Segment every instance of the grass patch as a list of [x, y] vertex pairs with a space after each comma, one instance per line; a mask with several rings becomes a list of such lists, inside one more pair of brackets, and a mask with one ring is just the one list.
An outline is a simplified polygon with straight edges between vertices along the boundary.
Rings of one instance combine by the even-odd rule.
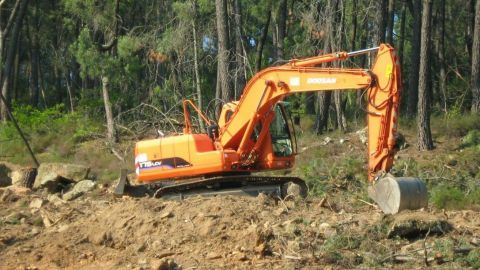
[[[67, 160], [72, 156], [76, 149], [76, 145], [95, 133], [99, 132], [102, 126], [90, 119], [85, 118], [80, 112], [74, 113], [65, 113], [62, 106], [57, 106], [43, 110], [39, 110], [30, 106], [14, 106], [14, 115], [23, 131], [26, 135], [33, 150], [43, 161], [57, 161], [61, 162]], [[22, 165], [31, 164], [31, 160], [25, 147], [16, 130], [11, 122], [1, 123], [0, 130], [0, 148], [2, 155], [8, 158], [11, 162]]]
[[341, 249], [357, 249], [361, 245], [363, 238], [359, 236], [353, 235], [343, 234], [339, 234], [330, 237], [326, 239], [323, 246], [323, 250], [328, 252], [329, 251], [335, 251]]
[[477, 248], [469, 252], [469, 253], [463, 260], [464, 265], [468, 267], [470, 267], [474, 269], [480, 269], [480, 249]]
[[460, 189], [459, 187], [451, 186], [436, 186], [432, 191], [431, 200], [436, 207], [440, 209], [465, 209], [472, 208], [480, 206], [480, 191], [478, 188], [470, 190], [470, 189], [465, 191]]
[[431, 122], [432, 129], [434, 129], [440, 134], [444, 134], [449, 137], [455, 136], [456, 137], [465, 136], [469, 131], [474, 130], [480, 130], [480, 115], [472, 114], [464, 114], [466, 115], [458, 114], [452, 114], [454, 115], [440, 116], [434, 116]]
[[462, 138], [462, 142], [460, 146], [463, 148], [479, 146], [480, 144], [480, 130], [474, 129], [475, 130], [471, 130]]

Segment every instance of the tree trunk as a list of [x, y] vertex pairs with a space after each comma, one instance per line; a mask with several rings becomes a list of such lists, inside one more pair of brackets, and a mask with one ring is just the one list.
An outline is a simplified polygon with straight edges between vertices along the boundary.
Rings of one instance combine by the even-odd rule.
[[400, 60], [400, 65], [403, 69], [404, 60], [403, 62], [404, 56], [405, 35], [406, 17], [406, 3], [404, 2], [402, 2], [401, 16], [400, 21], [400, 35], [399, 39], [398, 52]]
[[[332, 40], [331, 52], [340, 50], [343, 46], [343, 36], [345, 20], [344, 21], [345, 7], [342, 0], [338, 0], [333, 8], [332, 13], [331, 13], [334, 19], [335, 26], [339, 25], [337, 29], [333, 29], [333, 24], [332, 27]], [[334, 100], [337, 122], [337, 126], [341, 131], [345, 131], [347, 128], [347, 123], [345, 113], [345, 108], [346, 102], [343, 101], [343, 95], [342, 90], [335, 90], [334, 93]], [[337, 62], [332, 64], [335, 67], [339, 67], [339, 63]]]
[[433, 143], [430, 126], [430, 109], [431, 101], [428, 92], [429, 65], [430, 32], [431, 22], [431, 14], [432, 4], [431, 0], [423, 0], [423, 9], [421, 33], [421, 42], [420, 65], [419, 74], [418, 109], [417, 126], [418, 124], [418, 149], [422, 151], [425, 150], [429, 150], [433, 149]]
[[285, 58], [284, 53], [284, 40], [286, 35], [286, 31], [287, 9], [287, 0], [280, 0], [280, 1], [277, 18], [277, 36], [276, 49], [277, 51], [276, 60], [282, 60]]
[[393, 37], [395, 10], [395, 0], [389, 0], [388, 5], [388, 14], [387, 29], [386, 34], [387, 32], [386, 41], [386, 42], [392, 45], [393, 45]]
[[53, 68], [55, 81], [56, 102], [56, 104], [60, 104], [63, 103], [63, 93], [61, 84], [62, 76], [61, 71], [57, 64], [53, 64]]
[[10, 98], [10, 91], [9, 86], [10, 82], [11, 68], [12, 67], [16, 49], [16, 43], [18, 39], [20, 32], [25, 12], [28, 4], [28, 0], [18, 0], [22, 2], [20, 2], [18, 13], [15, 18], [15, 22], [13, 26], [11, 35], [6, 50], [6, 55], [5, 60], [2, 77], [2, 81], [0, 85], [2, 85], [2, 93], [5, 98], [6, 104], [2, 104], [0, 112], [0, 118], [4, 121], [6, 121], [8, 117], [8, 114], [6, 106], [9, 106]]
[[20, 39], [20, 35], [19, 35], [15, 46], [16, 48], [15, 52], [14, 65], [13, 75], [12, 86], [13, 98], [14, 100], [18, 99], [19, 95], [18, 90], [18, 80], [20, 72], [20, 54], [21, 54], [20, 50], [21, 44]]
[[[317, 93], [317, 103], [316, 120], [314, 128], [316, 134], [321, 134], [325, 130], [327, 130], [330, 102], [331, 104], [331, 91], [321, 91]], [[332, 51], [332, 40], [335, 38], [333, 29], [335, 22], [336, 17], [335, 15], [336, 5], [329, 0], [327, 3], [325, 15], [326, 19], [325, 28], [325, 35], [323, 51], [326, 54]], [[316, 8], [319, 9], [319, 7]]]
[[475, 11], [475, 0], [467, 0], [465, 4], [466, 11], [467, 15], [467, 27], [463, 29], [465, 29], [464, 40], [465, 38], [465, 49], [468, 53], [469, 57], [468, 58], [470, 62], [473, 58], [473, 50], [472, 50], [474, 39], [473, 35], [474, 37]]
[[440, 9], [438, 19], [439, 23], [437, 27], [439, 33], [438, 40], [438, 57], [439, 77], [438, 81], [439, 87], [439, 92], [441, 103], [441, 107], [445, 114], [447, 111], [447, 105], [446, 88], [447, 78], [445, 64], [445, 0], [441, 0], [440, 5]]
[[331, 99], [331, 91], [326, 91], [322, 92], [318, 92], [317, 95], [317, 110], [316, 119], [314, 127], [314, 130], [317, 135], [323, 133], [323, 131], [327, 130], [330, 103]]
[[256, 49], [255, 72], [259, 72], [261, 69], [262, 58], [263, 50], [264, 45], [265, 45], [268, 34], [268, 29], [270, 24], [271, 16], [271, 12], [268, 12], [266, 22], [262, 30], [262, 34], [258, 42]]
[[66, 83], [68, 98], [69, 98], [70, 112], [74, 112], [74, 95], [72, 87], [73, 83], [69, 76], [64, 74]]
[[102, 91], [105, 110], [106, 115], [107, 129], [107, 138], [109, 142], [113, 143], [117, 142], [117, 136], [116, 131], [114, 125], [112, 109], [112, 106], [109, 97], [109, 77], [104, 75], [103, 74], [101, 78], [102, 84]]
[[412, 48], [410, 59], [411, 59], [410, 67], [411, 67], [410, 71], [408, 92], [407, 99], [407, 115], [412, 117], [416, 115], [417, 111], [418, 89], [419, 73], [420, 51], [421, 20], [421, 0], [414, 0], [413, 13], [414, 21], [413, 25]]
[[233, 98], [233, 94], [229, 82], [229, 36], [227, 26], [227, 7], [226, 0], [216, 0], [216, 18], [218, 41], [218, 55], [217, 68], [219, 71], [219, 78], [216, 79], [221, 81], [220, 82], [222, 98], [225, 102], [229, 102]]
[[[365, 48], [367, 45], [367, 37], [369, 36], [368, 27], [368, 20], [364, 19], [363, 28], [361, 32], [360, 43], [360, 48]], [[363, 97], [366, 90], [359, 90], [361, 91], [357, 91], [356, 99], [356, 103], [359, 108], [363, 108], [361, 102], [362, 104], [362, 97]], [[367, 55], [362, 55], [364, 56], [360, 56], [360, 67], [365, 67], [369, 58], [368, 59]]]
[[471, 78], [472, 100], [472, 104], [471, 111], [474, 113], [480, 113], [480, 0], [476, 0], [475, 16], [474, 37], [473, 41], [472, 50], [472, 66], [471, 71], [472, 73]]
[[358, 18], [357, 1], [359, 0], [353, 0], [352, 3], [352, 27], [351, 46], [351, 51], [355, 51], [356, 49], [356, 44], [357, 30]]
[[246, 57], [244, 53], [243, 46], [243, 36], [241, 31], [242, 21], [242, 11], [241, 7], [240, 0], [234, 0], [234, 13], [235, 37], [236, 35], [235, 42], [235, 60], [236, 64], [235, 75], [235, 97], [236, 101], [242, 94], [246, 83], [246, 67], [244, 62]]
[[384, 14], [386, 3], [384, 2], [388, 0], [374, 0], [375, 7], [374, 12], [375, 12], [374, 16], [373, 31], [373, 38], [372, 36], [373, 45], [376, 46], [385, 41], [385, 14]]
[[29, 78], [28, 83], [29, 81], [29, 93], [30, 105], [34, 107], [38, 106], [39, 91], [38, 84], [37, 59], [38, 59], [37, 55], [37, 51], [35, 47], [36, 45], [35, 34], [30, 29], [30, 25], [27, 21], [26, 27], [28, 42], [28, 50]]
[[[197, 15], [197, 4], [196, 0], [194, 0], [193, 5], [194, 12], [194, 17], [192, 21], [192, 31], [193, 39], [194, 65], [195, 77], [195, 81], [197, 100], [197, 106], [201, 111], [203, 107], [202, 102], [202, 96], [200, 82], [199, 67], [198, 62], [197, 41], [196, 25]], [[203, 119], [198, 115], [199, 126], [201, 131], [202, 132], [206, 131], [205, 130]]]

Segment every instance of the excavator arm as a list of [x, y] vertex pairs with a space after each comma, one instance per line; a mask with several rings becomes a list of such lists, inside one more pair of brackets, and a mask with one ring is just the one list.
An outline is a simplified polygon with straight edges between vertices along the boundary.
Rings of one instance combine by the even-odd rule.
[[[391, 169], [394, 153], [395, 137], [399, 104], [399, 94], [401, 86], [400, 70], [394, 50], [390, 45], [382, 44], [377, 48], [350, 53], [342, 52], [299, 60], [293, 60], [282, 66], [268, 68], [255, 75], [248, 83], [240, 100], [233, 113], [220, 115], [226, 119], [220, 119], [221, 126], [219, 140], [221, 146], [225, 149], [233, 149], [237, 151], [241, 160], [246, 159], [261, 145], [263, 137], [261, 132], [258, 140], [253, 143], [250, 139], [256, 125], [261, 122], [264, 130], [268, 127], [272, 119], [272, 113], [275, 105], [289, 95], [298, 93], [318, 91], [345, 90], [367, 90], [366, 95], [368, 103], [367, 111], [368, 125], [368, 177], [371, 182], [379, 172], [387, 172]], [[319, 65], [344, 60], [357, 55], [365, 53], [372, 50], [378, 50], [377, 57], [371, 70], [316, 67]]]

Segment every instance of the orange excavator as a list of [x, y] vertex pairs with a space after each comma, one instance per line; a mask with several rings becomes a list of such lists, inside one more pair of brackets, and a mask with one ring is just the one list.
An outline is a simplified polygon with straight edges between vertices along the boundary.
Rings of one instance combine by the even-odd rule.
[[[296, 186], [301, 195], [306, 195], [306, 186], [303, 180], [289, 176], [259, 176], [252, 173], [270, 170], [290, 169], [294, 166], [296, 151], [296, 138], [292, 123], [282, 102], [288, 96], [293, 94], [316, 91], [347, 90], [359, 90], [366, 89], [368, 128], [368, 193], [385, 213], [395, 213], [404, 209], [416, 209], [427, 206], [427, 191], [424, 183], [417, 178], [395, 177], [388, 173], [394, 160], [401, 82], [400, 69], [394, 49], [387, 44], [382, 44], [378, 47], [352, 52], [340, 52], [303, 59], [294, 59], [283, 65], [268, 68], [259, 72], [248, 82], [239, 101], [230, 102], [223, 105], [219, 118], [215, 121], [209, 119], [189, 100], [184, 101], [185, 126], [182, 134], [137, 142], [135, 148], [135, 167], [138, 183], [147, 184], [155, 189], [154, 195], [163, 197], [176, 196], [184, 197], [193, 194], [256, 194], [263, 192], [285, 196], [290, 190], [286, 187]], [[318, 65], [346, 60], [351, 57], [371, 52], [378, 51], [372, 69], [326, 68]], [[190, 117], [190, 109], [196, 112], [207, 125], [207, 133], [194, 133]], [[123, 194], [125, 186], [130, 186], [123, 171], [115, 194]]]

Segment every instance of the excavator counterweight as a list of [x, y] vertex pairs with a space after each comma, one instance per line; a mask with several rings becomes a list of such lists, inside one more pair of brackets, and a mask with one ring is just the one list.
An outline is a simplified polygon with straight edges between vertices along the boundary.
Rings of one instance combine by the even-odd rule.
[[[165, 196], [172, 193], [190, 194], [199, 189], [206, 190], [205, 194], [213, 194], [212, 190], [242, 189], [251, 195], [253, 186], [264, 192], [270, 187], [278, 186], [277, 195], [286, 196], [286, 184], [291, 181], [302, 189], [301, 194], [306, 195], [306, 184], [296, 177], [279, 177], [255, 176], [250, 174], [269, 170], [288, 169], [294, 166], [296, 151], [296, 141], [294, 127], [282, 102], [289, 95], [307, 92], [341, 90], [366, 90], [368, 130], [368, 144], [367, 149], [368, 165], [369, 195], [385, 213], [395, 213], [405, 209], [417, 209], [426, 206], [426, 188], [423, 182], [415, 178], [396, 178], [389, 174], [394, 159], [401, 86], [400, 66], [394, 49], [387, 44], [382, 44], [378, 47], [352, 52], [340, 52], [303, 59], [294, 59], [283, 65], [267, 68], [254, 75], [247, 84], [240, 99], [223, 105], [219, 118], [214, 120], [209, 119], [190, 101], [184, 101], [185, 126], [183, 134], [136, 142], [135, 151], [135, 168], [138, 182], [156, 185], [155, 195]], [[377, 57], [371, 69], [325, 67], [334, 62], [343, 60], [377, 50]], [[207, 133], [193, 133], [188, 107], [192, 108], [207, 125]]]

